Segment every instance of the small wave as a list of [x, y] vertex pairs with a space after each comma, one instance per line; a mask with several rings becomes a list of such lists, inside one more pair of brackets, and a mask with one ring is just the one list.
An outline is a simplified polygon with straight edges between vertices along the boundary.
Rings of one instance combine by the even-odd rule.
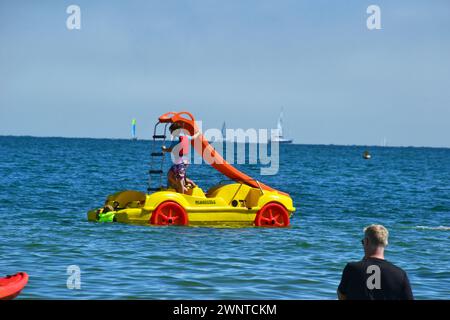
[[446, 231], [450, 231], [450, 227], [444, 226], [431, 227], [427, 226], [417, 226], [414, 228], [424, 230], [435, 230]]
[[438, 205], [433, 207], [430, 209], [434, 212], [446, 212], [450, 211], [450, 209], [446, 206]]

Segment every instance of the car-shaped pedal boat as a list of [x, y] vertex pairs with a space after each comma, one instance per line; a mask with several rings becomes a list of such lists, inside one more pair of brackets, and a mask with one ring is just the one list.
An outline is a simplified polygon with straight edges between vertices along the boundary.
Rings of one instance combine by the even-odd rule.
[[[295, 209], [290, 197], [275, 191], [265, 191], [261, 189], [251, 187], [242, 183], [230, 183], [228, 184], [220, 184], [213, 187], [205, 194], [201, 188], [197, 187], [192, 188], [188, 194], [181, 194], [172, 189], [167, 189], [148, 194], [130, 190], [116, 193], [108, 197], [103, 208], [91, 210], [88, 214], [88, 221], [113, 221], [125, 223], [163, 225], [250, 225], [270, 227], [284, 227], [289, 226], [291, 216]], [[112, 211], [104, 210], [113, 207]]]
[[[150, 164], [154, 164], [154, 157], [163, 157], [156, 170], [150, 167], [148, 193], [130, 190], [118, 192], [107, 197], [103, 207], [88, 211], [88, 221], [133, 223], [138, 224], [167, 225], [252, 225], [264, 227], [286, 227], [290, 225], [290, 219], [295, 210], [292, 199], [288, 194], [272, 188], [246, 175], [224, 160], [200, 133], [191, 143], [201, 156], [208, 155], [207, 163], [233, 181], [232, 183], [221, 183], [209, 189], [205, 194], [203, 190], [197, 186], [191, 188], [184, 194], [162, 186], [163, 176], [164, 153], [155, 151], [155, 139], [163, 139], [163, 145], [166, 138], [166, 129], [168, 124], [177, 123], [193, 136], [198, 130], [193, 116], [187, 112], [170, 112], [161, 116], [154, 129], [152, 160]], [[159, 175], [159, 186], [151, 188], [152, 174]], [[159, 124], [165, 124], [163, 134], [157, 132]]]

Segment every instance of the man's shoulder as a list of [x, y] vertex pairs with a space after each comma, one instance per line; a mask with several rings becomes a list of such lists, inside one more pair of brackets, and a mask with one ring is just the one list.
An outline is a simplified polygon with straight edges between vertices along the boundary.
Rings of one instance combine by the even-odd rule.
[[364, 258], [360, 261], [355, 262], [351, 262], [347, 265], [350, 265], [350, 268], [357, 269], [366, 269], [370, 266], [375, 265], [379, 266], [382, 270], [389, 270], [392, 274], [392, 272], [396, 273], [400, 275], [406, 275], [406, 272], [400, 267], [387, 260], [383, 259], [371, 258]]
[[351, 261], [347, 263], [343, 271], [343, 273], [347, 274], [348, 276], [363, 273], [365, 272], [366, 267], [362, 260], [360, 261]]
[[357, 269], [364, 268], [368, 266], [373, 265], [375, 264], [380, 266], [381, 267], [385, 267], [394, 269], [398, 271], [404, 272], [404, 270], [391, 262], [383, 259], [363, 258], [362, 260], [356, 261], [352, 261], [347, 263], [346, 268], [351, 270], [353, 269]]
[[361, 261], [352, 261], [348, 262], [345, 268], [345, 269], [352, 270], [359, 269], [365, 266], [364, 260], [359, 260]]
[[394, 271], [398, 273], [400, 273], [404, 275], [406, 274], [405, 270], [404, 270], [400, 267], [389, 261], [385, 260], [383, 260], [383, 265], [388, 268], [389, 268]]

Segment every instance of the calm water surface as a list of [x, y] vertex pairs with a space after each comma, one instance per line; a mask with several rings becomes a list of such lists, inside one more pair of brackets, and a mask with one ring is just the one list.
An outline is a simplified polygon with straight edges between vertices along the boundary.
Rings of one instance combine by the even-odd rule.
[[[240, 169], [274, 187], [290, 193], [297, 209], [289, 229], [182, 227], [159, 227], [93, 223], [86, 220], [86, 210], [102, 205], [107, 194], [124, 189], [146, 190], [147, 166], [150, 142], [144, 141], [11, 137], [0, 137], [0, 275], [24, 271], [30, 274], [29, 284], [19, 298], [26, 299], [245, 299], [334, 299], [341, 272], [347, 261], [361, 259], [362, 253], [360, 242], [363, 226], [378, 222], [389, 228], [391, 235], [386, 258], [408, 271], [415, 296], [420, 299], [450, 299], [450, 149], [412, 148], [371, 148], [373, 158], [368, 161], [361, 159], [364, 147], [298, 145], [282, 146], [279, 175], [260, 177], [258, 165], [243, 165]], [[206, 165], [191, 165], [190, 175], [205, 190], [223, 177]], [[81, 267], [81, 290], [67, 290], [67, 268], [70, 264]]]

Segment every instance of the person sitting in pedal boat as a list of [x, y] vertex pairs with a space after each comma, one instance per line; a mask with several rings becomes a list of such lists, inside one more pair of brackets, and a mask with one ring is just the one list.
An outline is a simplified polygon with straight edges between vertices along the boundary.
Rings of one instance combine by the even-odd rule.
[[182, 127], [178, 123], [174, 123], [168, 128], [173, 138], [172, 144], [168, 147], [162, 146], [162, 152], [171, 152], [173, 164], [169, 170], [167, 175], [168, 181], [168, 186], [174, 188], [177, 192], [185, 194], [189, 188], [195, 187], [196, 185], [191, 179], [187, 178], [186, 173], [189, 162], [185, 156], [188, 156], [189, 152], [189, 147], [191, 140], [196, 139], [200, 134], [200, 132], [196, 132], [192, 137], [184, 133]]

